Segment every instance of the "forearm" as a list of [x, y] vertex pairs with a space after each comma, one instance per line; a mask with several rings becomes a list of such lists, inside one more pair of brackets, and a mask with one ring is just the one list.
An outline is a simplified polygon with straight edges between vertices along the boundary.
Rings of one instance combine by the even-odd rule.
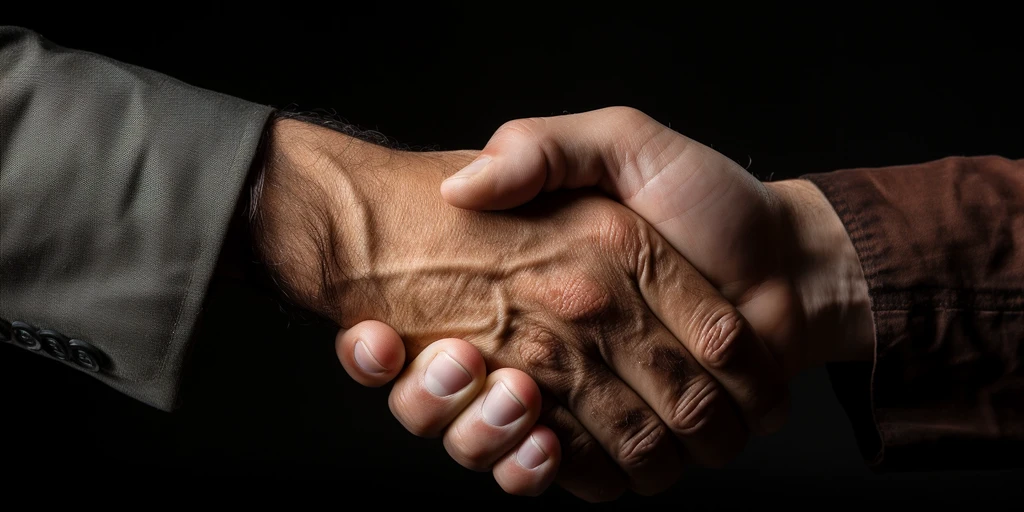
[[[363, 200], [352, 197], [358, 192], [348, 186], [347, 169], [357, 161], [363, 161], [376, 147], [339, 132], [338, 139], [329, 142], [322, 139], [322, 131], [313, 125], [275, 116], [270, 122], [264, 140], [266, 155], [264, 163], [251, 187], [250, 202], [251, 213], [246, 220], [256, 258], [275, 284], [276, 292], [290, 305], [337, 322], [340, 306], [334, 283], [351, 265], [338, 246], [354, 241], [355, 233], [366, 231], [365, 225], [344, 233], [335, 227], [335, 216], [330, 208], [340, 202], [358, 205]], [[353, 214], [360, 209], [356, 206], [343, 210]], [[327, 146], [337, 151], [326, 151]]]

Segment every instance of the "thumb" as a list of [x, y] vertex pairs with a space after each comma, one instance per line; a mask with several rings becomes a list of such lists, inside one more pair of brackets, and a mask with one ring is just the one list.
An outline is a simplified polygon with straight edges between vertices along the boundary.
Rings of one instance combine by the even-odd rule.
[[637, 110], [624, 107], [612, 107], [579, 114], [542, 118], [519, 119], [504, 124], [496, 131], [477, 159], [442, 183], [441, 193], [446, 202], [457, 207], [476, 210], [500, 210], [522, 205], [535, 197], [542, 191], [600, 185], [605, 191], [620, 199], [630, 197], [650, 179], [636, 163], [647, 142], [654, 138], [675, 138], [679, 135]]
[[[451, 205], [462, 208], [476, 210], [495, 210], [511, 208], [525, 203], [538, 195], [547, 179], [547, 166], [544, 156], [537, 146], [521, 139], [507, 140], [497, 144], [493, 138], [484, 150], [490, 154], [482, 154], [475, 160], [457, 173], [446, 179], [441, 186], [442, 197]], [[501, 129], [496, 133], [501, 134]]]
[[379, 321], [366, 320], [347, 330], [342, 329], [337, 333], [335, 346], [338, 358], [348, 374], [355, 380], [364, 386], [379, 387], [391, 381], [401, 370], [405, 361], [405, 347], [399, 334], [389, 326]]

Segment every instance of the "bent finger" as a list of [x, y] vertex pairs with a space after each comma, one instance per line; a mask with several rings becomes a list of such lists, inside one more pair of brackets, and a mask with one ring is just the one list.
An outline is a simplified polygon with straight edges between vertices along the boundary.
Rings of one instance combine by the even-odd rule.
[[494, 465], [492, 473], [496, 481], [507, 493], [515, 495], [536, 496], [543, 492], [556, 478], [561, 457], [560, 445], [554, 432], [542, 425], [536, 425], [516, 446]]
[[450, 338], [437, 341], [426, 347], [412, 362], [404, 373], [397, 379], [389, 397], [389, 405], [393, 414], [406, 429], [415, 435], [423, 437], [436, 437], [475, 399], [484, 384], [486, 368], [482, 355], [472, 344], [460, 339]]
[[531, 378], [520, 370], [509, 368], [501, 368], [488, 375], [485, 388], [469, 406], [465, 408], [451, 424], [444, 434], [444, 446], [453, 459], [465, 467], [479, 471], [490, 469], [497, 460], [523, 439], [533, 426], [540, 414], [541, 402], [540, 390]]
[[368, 320], [355, 325], [350, 329], [341, 329], [336, 336], [335, 345], [337, 355], [346, 372], [355, 380], [366, 387], [378, 387], [388, 383], [400, 372], [404, 364], [406, 355], [403, 341], [397, 332], [388, 325], [378, 321]]
[[561, 450], [561, 460], [556, 482], [565, 490], [583, 500], [594, 503], [611, 501], [622, 495], [628, 487], [627, 476], [612, 460], [597, 441], [569, 410], [546, 397], [544, 402], [551, 407], [542, 414], [542, 423], [551, 429], [557, 436]]

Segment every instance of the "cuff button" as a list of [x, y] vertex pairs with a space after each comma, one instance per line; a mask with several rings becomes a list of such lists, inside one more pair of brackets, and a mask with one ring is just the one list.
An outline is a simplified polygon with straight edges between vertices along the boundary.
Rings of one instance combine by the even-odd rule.
[[68, 344], [64, 336], [55, 331], [49, 330], [40, 330], [37, 334], [38, 339], [42, 345], [43, 350], [54, 358], [64, 361], [69, 360], [71, 356]]
[[102, 356], [96, 349], [89, 344], [81, 340], [73, 339], [68, 342], [70, 354], [70, 359], [78, 366], [90, 372], [99, 372], [102, 365]]
[[34, 333], [35, 329], [27, 323], [16, 321], [12, 323], [12, 331], [15, 342], [27, 349], [37, 351], [41, 349], [41, 345]]

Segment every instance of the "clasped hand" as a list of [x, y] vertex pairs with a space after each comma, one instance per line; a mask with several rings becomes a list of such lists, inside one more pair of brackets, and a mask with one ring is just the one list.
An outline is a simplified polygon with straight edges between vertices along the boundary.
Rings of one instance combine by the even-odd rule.
[[572, 116], [514, 121], [499, 128], [483, 152], [405, 152], [373, 145], [324, 128], [290, 119], [275, 122], [253, 228], [258, 250], [288, 299], [344, 326], [337, 339], [338, 358], [353, 377], [367, 386], [388, 383], [410, 362], [392, 388], [390, 404], [395, 415], [414, 435], [442, 437], [451, 456], [468, 468], [492, 471], [506, 492], [536, 495], [555, 479], [569, 491], [588, 500], [609, 500], [628, 488], [645, 495], [662, 491], [679, 478], [686, 463], [720, 467], [738, 453], [751, 433], [769, 433], [781, 427], [788, 409], [787, 380], [800, 370], [826, 361], [859, 358], [864, 350], [866, 291], [859, 288], [857, 257], [828, 202], [808, 182], [761, 183], [729, 159], [631, 109], [613, 108]]

